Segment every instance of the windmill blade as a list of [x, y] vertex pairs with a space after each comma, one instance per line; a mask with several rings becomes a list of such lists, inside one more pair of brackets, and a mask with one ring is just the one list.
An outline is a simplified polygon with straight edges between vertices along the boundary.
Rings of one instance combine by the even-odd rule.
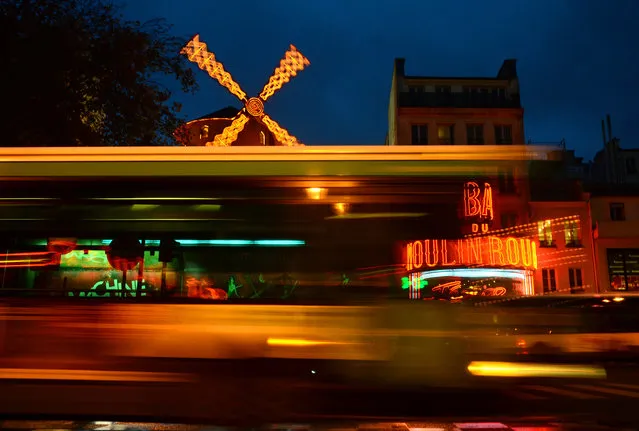
[[275, 69], [267, 84], [264, 87], [259, 97], [265, 101], [271, 96], [300, 71], [310, 64], [310, 61], [299, 51], [292, 44], [289, 49], [285, 54], [284, 58], [280, 61], [280, 65]]
[[233, 79], [229, 72], [226, 71], [221, 63], [216, 60], [214, 54], [208, 51], [206, 43], [200, 42], [199, 35], [195, 35], [181, 51], [181, 54], [185, 54], [189, 60], [197, 64], [199, 68], [207, 72], [213, 78], [217, 80], [219, 84], [226, 88], [242, 101], [246, 101], [246, 94]]
[[278, 123], [273, 120], [266, 114], [261, 118], [261, 120], [280, 143], [287, 146], [303, 146], [295, 137], [290, 135], [287, 130], [281, 127]]
[[232, 121], [230, 125], [224, 128], [222, 132], [214, 137], [213, 141], [207, 142], [205, 146], [229, 146], [235, 141], [236, 141], [239, 134], [243, 129], [249, 120], [248, 116], [242, 110], [238, 116]]

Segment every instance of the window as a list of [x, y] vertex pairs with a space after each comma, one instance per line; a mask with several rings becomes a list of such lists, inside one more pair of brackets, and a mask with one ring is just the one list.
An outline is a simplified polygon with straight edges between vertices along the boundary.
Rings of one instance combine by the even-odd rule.
[[438, 143], [442, 145], [447, 145], [454, 144], [454, 125], [438, 125]]
[[498, 178], [498, 188], [500, 193], [505, 194], [509, 194], [516, 193], [516, 190], [514, 177], [514, 173], [511, 168], [507, 170], [504, 170], [499, 173]]
[[483, 125], [467, 125], [467, 141], [469, 145], [480, 145], [484, 143], [484, 136]]
[[494, 127], [495, 133], [495, 143], [498, 145], [512, 145], [513, 141], [512, 138], [512, 125], [497, 125]]
[[508, 228], [516, 226], [518, 217], [517, 218], [517, 213], [502, 213], [500, 217], [501, 217], [501, 228]]
[[499, 100], [504, 100], [506, 95], [506, 93], [505, 88], [493, 88], [492, 91], [493, 96], [497, 98]]
[[201, 127], [200, 132], [200, 139], [208, 139], [209, 135], [209, 126], [207, 125], [205, 125]]
[[581, 242], [579, 236], [579, 228], [578, 230], [579, 225], [577, 220], [568, 220], [564, 222], [564, 235], [566, 247], [581, 247]]
[[436, 93], [451, 93], [451, 87], [449, 86], [436, 86], [435, 89]]
[[424, 91], [424, 87], [422, 86], [409, 86], [409, 93], [414, 93], [412, 94], [419, 93], [423, 93]]
[[634, 291], [639, 290], [639, 249], [608, 249], [607, 254], [610, 285], [610, 289], [614, 291], [621, 290], [630, 290]]
[[568, 268], [569, 276], [569, 281], [570, 289], [571, 293], [576, 293], [583, 290], [582, 272], [581, 268]]
[[260, 141], [260, 145], [266, 145], [266, 137], [264, 132], [262, 131], [259, 132]]
[[556, 282], [555, 269], [542, 269], [542, 274], [543, 292], [545, 293], [556, 292], [557, 288], [556, 287]]
[[412, 137], [410, 142], [414, 145], [428, 145], [428, 125], [421, 125], [412, 125], [411, 130]]
[[637, 172], [637, 170], [635, 158], [628, 158], [625, 160], [626, 164], [626, 170], [628, 174], [636, 174]]
[[538, 236], [540, 244], [540, 247], [550, 247], [554, 245], [553, 241], [552, 228], [552, 220], [545, 220], [543, 221], [538, 221]]
[[612, 221], [623, 221], [626, 219], [625, 216], [625, 207], [623, 203], [610, 203], [610, 217]]

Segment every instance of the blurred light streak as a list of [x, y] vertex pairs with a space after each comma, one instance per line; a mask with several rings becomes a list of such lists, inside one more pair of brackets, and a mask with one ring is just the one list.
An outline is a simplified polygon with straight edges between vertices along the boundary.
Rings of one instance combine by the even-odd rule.
[[577, 365], [534, 363], [473, 361], [469, 364], [467, 369], [472, 375], [486, 377], [559, 377], [572, 378], [576, 377], [585, 378], [606, 378], [606, 372], [604, 368], [595, 366]]
[[120, 371], [88, 370], [53, 369], [11, 368], [0, 368], [0, 379], [11, 380], [61, 380], [84, 381], [101, 381], [154, 382], [187, 382], [193, 380], [191, 376], [187, 374], [148, 372]]
[[338, 215], [325, 217], [326, 220], [337, 219], [364, 219], [387, 218], [404, 218], [419, 217], [423, 217], [429, 215], [426, 213], [404, 213], [396, 212], [398, 213], [389, 212], [387, 213], [347, 213], [342, 215]]
[[317, 340], [295, 339], [273, 338], [268, 338], [266, 343], [270, 346], [280, 346], [303, 347], [309, 346], [328, 345], [342, 345], [348, 343], [341, 342], [321, 341]]

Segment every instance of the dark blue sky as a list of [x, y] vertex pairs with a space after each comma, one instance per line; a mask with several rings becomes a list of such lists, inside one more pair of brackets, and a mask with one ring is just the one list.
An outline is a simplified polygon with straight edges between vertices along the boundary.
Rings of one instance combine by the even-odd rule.
[[[387, 108], [394, 57], [406, 57], [406, 74], [445, 76], [494, 76], [505, 58], [517, 58], [525, 116], [525, 135], [536, 142], [557, 142], [562, 138], [581, 156], [591, 158], [601, 145], [601, 118], [611, 113], [614, 133], [625, 147], [639, 147], [639, 128], [632, 126], [638, 115], [636, 104], [639, 99], [639, 0], [260, 0], [225, 1], [217, 0], [130, 0], [125, 9], [126, 18], [142, 20], [163, 17], [173, 24], [175, 34], [189, 36], [198, 33], [247, 93], [254, 96], [259, 92], [289, 45], [294, 43], [310, 60], [312, 64], [266, 103], [266, 112], [306, 144], [383, 144], [387, 128]], [[196, 95], [176, 97], [184, 104], [184, 114], [190, 119], [229, 105], [240, 106], [236, 99], [203, 72], [197, 71], [200, 90]]]

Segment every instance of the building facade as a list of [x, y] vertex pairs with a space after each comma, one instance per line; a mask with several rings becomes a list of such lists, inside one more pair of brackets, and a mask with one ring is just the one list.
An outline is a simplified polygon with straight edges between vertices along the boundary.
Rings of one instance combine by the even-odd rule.
[[632, 187], [617, 187], [613, 189], [606, 187], [592, 188], [590, 199], [590, 209], [593, 225], [593, 236], [594, 248], [593, 263], [598, 275], [598, 290], [603, 292], [610, 291], [639, 291], [639, 190], [636, 186]]

